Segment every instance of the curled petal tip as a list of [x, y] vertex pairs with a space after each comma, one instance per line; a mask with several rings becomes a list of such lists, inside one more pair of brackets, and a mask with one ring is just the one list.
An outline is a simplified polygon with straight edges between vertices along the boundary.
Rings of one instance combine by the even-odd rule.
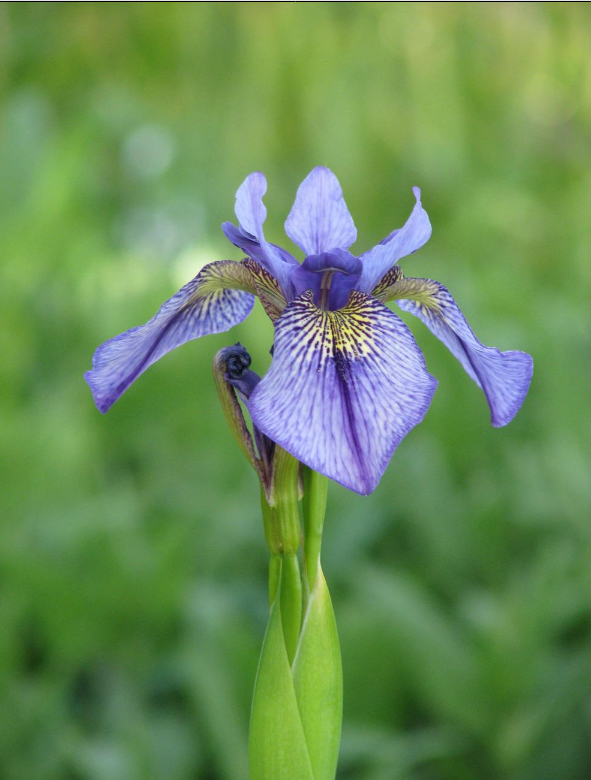
[[415, 186], [412, 189], [416, 202], [411, 213], [404, 226], [391, 232], [385, 239], [372, 249], [362, 255], [364, 270], [359, 288], [365, 292], [371, 292], [389, 269], [395, 265], [403, 258], [415, 252], [429, 240], [432, 230], [428, 215], [421, 203], [421, 189]]
[[527, 353], [520, 351], [499, 352], [502, 357], [505, 380], [505, 398], [499, 397], [501, 393], [486, 392], [487, 399], [491, 408], [491, 422], [493, 426], [498, 428], [506, 426], [513, 420], [519, 411], [529, 391], [533, 375], [533, 357]]

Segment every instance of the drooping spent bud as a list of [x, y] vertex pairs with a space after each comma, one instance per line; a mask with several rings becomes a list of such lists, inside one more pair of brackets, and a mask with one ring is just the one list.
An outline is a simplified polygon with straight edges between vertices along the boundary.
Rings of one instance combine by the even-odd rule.
[[227, 382], [240, 392], [243, 397], [247, 400], [260, 380], [260, 377], [254, 371], [250, 370], [251, 358], [245, 347], [238, 342], [234, 346], [224, 348], [218, 353], [226, 363], [226, 371], [224, 378]]
[[238, 343], [233, 346], [223, 348], [215, 355], [213, 363], [213, 375], [223, 412], [233, 435], [243, 453], [257, 473], [267, 493], [270, 488], [270, 468], [272, 453], [272, 443], [255, 428], [256, 448], [250, 432], [246, 424], [242, 408], [236, 394], [237, 389], [245, 403], [260, 380], [259, 376], [249, 368], [251, 361], [250, 355], [244, 346]]

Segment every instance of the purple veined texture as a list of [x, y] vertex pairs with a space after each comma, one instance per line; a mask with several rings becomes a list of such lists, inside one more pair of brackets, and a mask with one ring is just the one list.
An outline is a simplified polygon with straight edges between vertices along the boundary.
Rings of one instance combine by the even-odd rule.
[[320, 166], [313, 169], [299, 186], [294, 204], [285, 223], [285, 233], [308, 255], [316, 255], [334, 249], [347, 249], [356, 241], [357, 231], [344, 199], [340, 184], [334, 173], [327, 168]]
[[428, 279], [412, 279], [404, 282], [415, 282], [417, 293], [421, 285], [433, 303], [429, 305], [412, 300], [401, 299], [396, 301], [402, 310], [409, 312], [422, 320], [436, 337], [442, 341], [460, 362], [468, 374], [483, 391], [490, 407], [493, 427], [501, 427], [508, 424], [516, 415], [528, 392], [533, 373], [533, 358], [523, 351], [501, 351], [495, 348], [484, 346], [476, 337], [457, 304], [447, 289], [439, 283]]
[[203, 336], [228, 330], [245, 319], [251, 313], [254, 303], [254, 294], [234, 289], [217, 289], [200, 297], [199, 292], [200, 286], [223, 271], [220, 266], [236, 267], [240, 265], [231, 261], [221, 261], [207, 266], [178, 292], [161, 306], [158, 312], [145, 324], [131, 329], [107, 341], [98, 348], [93, 357], [93, 368], [84, 375], [91, 389], [96, 406], [104, 414], [148, 367], [175, 348], [191, 340]]
[[261, 263], [277, 280], [288, 301], [294, 297], [291, 276], [293, 266], [297, 266], [297, 260], [287, 251], [265, 240], [263, 228], [267, 213], [262, 199], [268, 187], [265, 177], [260, 171], [249, 175], [240, 186], [236, 194], [235, 212], [239, 222], [239, 230], [230, 223], [224, 223], [223, 229], [227, 238], [251, 257]]
[[317, 166], [302, 182], [285, 226], [287, 234], [307, 255], [301, 266], [289, 252], [266, 241], [263, 230], [267, 212], [262, 199], [268, 186], [262, 172], [249, 175], [235, 194], [239, 228], [228, 222], [222, 226], [227, 238], [252, 258], [241, 263], [225, 261], [210, 264], [162, 306], [151, 320], [108, 341], [95, 351], [92, 370], [85, 375], [99, 410], [105, 412], [147, 368], [172, 349], [194, 338], [227, 330], [245, 319], [252, 309], [256, 291], [275, 326], [274, 357], [269, 372], [254, 389], [248, 403], [256, 428], [304, 463], [349, 488], [365, 495], [375, 489], [398, 443], [425, 415], [438, 382], [426, 370], [424, 359], [407, 326], [380, 301], [396, 299], [400, 307], [418, 317], [447, 346], [487, 397], [495, 427], [505, 425], [513, 419], [528, 392], [533, 372], [532, 356], [520, 351], [503, 352], [480, 344], [446, 287], [430, 280], [406, 279], [394, 267], [401, 258], [419, 249], [431, 236], [431, 224], [421, 204], [420, 189], [412, 188], [417, 201], [407, 222], [358, 259], [347, 250], [357, 234], [336, 176], [329, 169]]
[[419, 187], [413, 187], [416, 203], [411, 214], [403, 227], [395, 230], [384, 240], [360, 257], [363, 263], [363, 272], [358, 286], [359, 290], [369, 293], [373, 290], [385, 273], [402, 258], [411, 254], [419, 249], [429, 240], [432, 230], [428, 216], [421, 203], [421, 193]]
[[438, 383], [426, 370], [423, 356], [406, 325], [382, 303], [363, 293], [353, 292], [347, 307], [337, 312], [321, 311], [313, 305], [311, 291], [291, 302], [276, 324], [273, 364], [250, 397], [249, 408], [254, 424], [265, 434], [311, 468], [361, 494], [368, 494], [375, 489], [395, 449], [408, 432], [423, 419]]

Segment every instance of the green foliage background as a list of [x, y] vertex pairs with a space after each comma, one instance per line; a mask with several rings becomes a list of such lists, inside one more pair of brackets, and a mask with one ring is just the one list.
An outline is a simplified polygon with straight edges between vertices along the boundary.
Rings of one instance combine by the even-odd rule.
[[426, 421], [399, 448], [377, 492], [366, 499], [331, 486], [324, 559], [340, 625], [346, 686], [344, 735], [339, 780], [583, 780], [591, 776], [591, 461], [590, 453], [591, 13], [587, 3], [32, 3], [0, 5], [0, 351], [1, 444], [0, 605], [0, 779], [5, 780], [244, 780], [250, 695], [266, 617], [266, 553], [259, 516], [257, 483], [224, 427], [209, 371], [215, 350], [238, 339], [249, 347], [260, 374], [268, 367], [272, 330], [261, 310], [231, 333], [191, 343], [151, 368], [105, 418], [97, 413], [82, 377], [99, 342], [146, 319], [206, 262], [240, 254], [225, 242], [218, 225], [232, 216], [234, 192], [247, 173], [260, 168], [269, 179], [267, 236], [278, 242], [296, 187], [314, 164], [328, 165], [338, 174], [359, 230], [358, 248], [367, 248], [405, 220], [412, 206], [411, 185], [420, 184], [434, 229], [430, 244], [403, 264], [408, 274], [438, 278], [451, 289], [484, 343], [532, 352], [537, 370], [525, 407], [507, 429], [493, 430], [484, 398], [447, 351], [414, 321], [410, 324], [440, 385]]

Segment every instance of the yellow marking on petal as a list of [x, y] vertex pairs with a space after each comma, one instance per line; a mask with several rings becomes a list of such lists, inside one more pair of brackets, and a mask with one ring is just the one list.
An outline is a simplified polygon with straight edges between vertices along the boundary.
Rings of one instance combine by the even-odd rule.
[[389, 272], [382, 279], [372, 294], [383, 302], [399, 299], [410, 300], [418, 303], [421, 309], [438, 313], [442, 312], [438, 297], [439, 288], [436, 283], [429, 279], [413, 278], [405, 278], [401, 275], [392, 281], [387, 280]]
[[275, 278], [270, 274], [258, 263], [249, 258], [240, 262], [232, 261], [220, 261], [211, 263], [202, 270], [199, 275], [199, 283], [190, 299], [186, 302], [185, 306], [191, 305], [198, 299], [211, 297], [212, 301], [216, 300], [224, 290], [231, 289], [244, 291], [258, 296], [268, 316], [273, 322], [278, 318], [287, 304], [279, 285]]
[[204, 297], [214, 292], [220, 291], [224, 289], [236, 289], [256, 294], [256, 290], [250, 273], [243, 262], [227, 261], [220, 261], [209, 264], [200, 273], [200, 282], [195, 292], [194, 299]]
[[347, 305], [341, 309], [334, 311], [326, 311], [318, 308], [313, 301], [313, 291], [308, 291], [298, 299], [301, 307], [299, 315], [292, 315], [293, 324], [301, 334], [302, 347], [318, 354], [318, 371], [322, 372], [328, 360], [335, 359], [342, 380], [348, 382], [348, 364], [352, 361], [357, 361], [380, 352], [379, 340], [380, 330], [376, 326], [376, 314], [384, 307], [378, 300], [356, 291], [352, 292]]
[[280, 316], [287, 304], [284, 296], [276, 279], [269, 273], [257, 262], [249, 258], [243, 261], [242, 264], [250, 273], [251, 278], [255, 294], [257, 294], [267, 314], [273, 322]]
[[372, 292], [372, 296], [383, 302], [387, 300], [387, 296], [390, 289], [398, 282], [404, 278], [402, 270], [399, 266], [396, 265], [389, 269], [376, 286]]

